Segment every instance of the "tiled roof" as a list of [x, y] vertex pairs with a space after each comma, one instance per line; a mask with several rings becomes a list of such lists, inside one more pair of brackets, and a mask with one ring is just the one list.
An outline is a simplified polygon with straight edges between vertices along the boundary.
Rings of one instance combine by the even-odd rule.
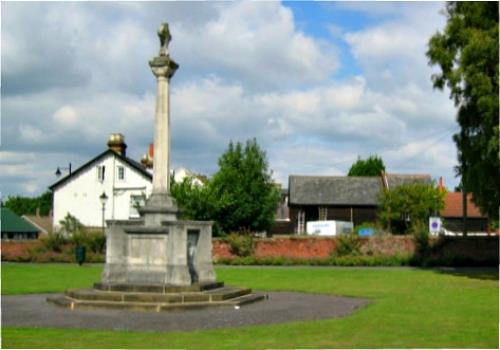
[[290, 204], [315, 205], [376, 205], [378, 196], [382, 188], [382, 183], [380, 177], [358, 177], [336, 176], [292, 176], [289, 177], [289, 184], [290, 196], [289, 200]]
[[25, 232], [23, 233], [32, 232], [36, 233], [40, 230], [34, 226], [9, 209], [2, 207], [0, 210], [0, 220], [1, 232]]
[[53, 217], [51, 216], [47, 216], [27, 215], [23, 215], [22, 218], [26, 220], [45, 233], [53, 232], [52, 231]]
[[[463, 207], [462, 192], [448, 192], [445, 197], [445, 207], [440, 213], [442, 217], [463, 217]], [[476, 218], [483, 218], [487, 216], [482, 215], [479, 209], [472, 201], [472, 195], [468, 193], [467, 198], [467, 217]]]
[[[303, 205], [368, 205], [373, 206], [378, 204], [379, 200], [379, 195], [384, 187], [382, 178], [378, 176], [374, 177], [362, 176], [364, 177], [335, 176], [303, 176], [291, 175], [289, 178], [289, 203]], [[419, 182], [424, 183], [431, 183], [431, 179], [430, 175], [422, 174], [387, 174], [387, 180], [390, 190], [403, 184]]]
[[429, 174], [387, 174], [387, 178], [389, 189], [392, 189], [398, 186], [403, 184], [416, 183], [432, 183], [432, 180]]

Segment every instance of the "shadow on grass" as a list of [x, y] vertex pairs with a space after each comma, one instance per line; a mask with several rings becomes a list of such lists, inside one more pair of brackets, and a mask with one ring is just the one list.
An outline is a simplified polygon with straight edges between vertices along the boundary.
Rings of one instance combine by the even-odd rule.
[[489, 280], [499, 280], [499, 271], [498, 267], [438, 267], [434, 268], [429, 268], [427, 269], [442, 274], [448, 274], [461, 277], [467, 277], [472, 279]]

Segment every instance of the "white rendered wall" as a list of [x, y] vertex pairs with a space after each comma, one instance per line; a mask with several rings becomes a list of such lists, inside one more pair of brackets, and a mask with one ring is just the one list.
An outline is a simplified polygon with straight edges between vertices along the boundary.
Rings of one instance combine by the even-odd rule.
[[[151, 180], [110, 153], [109, 155], [96, 162], [90, 167], [55, 189], [54, 194], [54, 230], [61, 226], [59, 222], [69, 213], [75, 217], [86, 226], [101, 227], [102, 223], [102, 206], [99, 197], [104, 191], [108, 197], [105, 207], [105, 220], [125, 220], [130, 218], [130, 196], [144, 193], [147, 197], [151, 193], [152, 185]], [[105, 179], [101, 183], [97, 175], [97, 167], [105, 165]], [[125, 170], [125, 180], [118, 180], [118, 166], [123, 166]]]

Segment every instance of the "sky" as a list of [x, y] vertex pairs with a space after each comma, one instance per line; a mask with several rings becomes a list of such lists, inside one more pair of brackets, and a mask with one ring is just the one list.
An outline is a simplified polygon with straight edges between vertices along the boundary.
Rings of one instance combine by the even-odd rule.
[[243, 142], [254, 137], [265, 151], [275, 180], [287, 188], [289, 175], [345, 175], [358, 157], [381, 156], [389, 173], [427, 173], [437, 180], [441, 175], [450, 190], [459, 182], [454, 173], [457, 155], [452, 136], [457, 130], [456, 111], [448, 92], [433, 89], [430, 77], [438, 68], [429, 66], [425, 54], [429, 38], [446, 24], [443, 2], [64, 2], [23, 3], [1, 2], [1, 106], [0, 191], [4, 195], [38, 196], [57, 180], [54, 174], [57, 167], [66, 167], [71, 162], [73, 170], [104, 151], [109, 134], [115, 132], [124, 133], [129, 157], [139, 160], [152, 140], [156, 84], [147, 61], [158, 54], [159, 42], [156, 32], [161, 22], [168, 21], [172, 37], [169, 48], [171, 56], [180, 66], [171, 81], [171, 106], [172, 168], [184, 167], [209, 176], [218, 170], [217, 161], [231, 140]]

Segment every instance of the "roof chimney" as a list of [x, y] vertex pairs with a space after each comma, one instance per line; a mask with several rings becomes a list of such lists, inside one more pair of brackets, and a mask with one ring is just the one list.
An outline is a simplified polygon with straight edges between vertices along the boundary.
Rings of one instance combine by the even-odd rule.
[[387, 174], [383, 169], [381, 172], [381, 176], [382, 182], [384, 189], [388, 190], [389, 188], [388, 180], [387, 175]]
[[125, 142], [124, 141], [124, 135], [120, 133], [111, 133], [107, 143], [109, 149], [110, 149], [119, 154], [123, 156], [126, 156], [126, 150], [127, 146]]
[[439, 180], [438, 184], [438, 188], [440, 191], [444, 191], [446, 189], [444, 183], [443, 177], [440, 177]]
[[153, 163], [154, 145], [151, 143], [150, 142], [148, 149], [148, 153], [144, 154], [141, 160], [141, 164], [147, 168], [151, 168], [153, 167]]

